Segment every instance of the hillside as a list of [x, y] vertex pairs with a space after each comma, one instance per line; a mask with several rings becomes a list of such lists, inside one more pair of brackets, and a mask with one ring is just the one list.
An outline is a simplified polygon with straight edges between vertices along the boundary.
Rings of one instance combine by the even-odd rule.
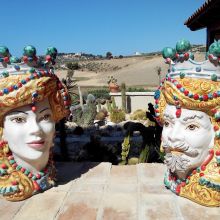
[[[162, 55], [157, 55], [153, 56], [137, 56], [119, 59], [99, 60], [79, 61], [79, 65], [81, 66], [81, 69], [75, 71], [74, 76], [78, 80], [77, 84], [82, 87], [101, 86], [107, 86], [108, 75], [109, 76], [111, 75], [118, 79], [118, 84], [125, 82], [127, 86], [135, 86], [154, 87], [158, 86], [159, 79], [156, 71], [157, 67], [161, 67], [162, 71], [162, 77], [164, 77], [167, 72], [168, 65], [165, 64]], [[195, 55], [195, 60], [199, 61], [203, 60], [204, 53], [198, 52]], [[60, 78], [65, 77], [67, 70], [57, 70], [57, 73]]]

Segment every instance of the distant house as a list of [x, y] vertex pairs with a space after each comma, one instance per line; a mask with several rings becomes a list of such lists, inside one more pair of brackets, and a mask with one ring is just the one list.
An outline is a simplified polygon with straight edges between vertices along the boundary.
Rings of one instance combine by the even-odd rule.
[[204, 4], [199, 8], [186, 20], [184, 24], [193, 31], [199, 30], [205, 28], [207, 28], [207, 33], [206, 50], [208, 49], [209, 45], [213, 43], [215, 39], [216, 40], [220, 40], [220, 0], [206, 0]]
[[135, 56], [139, 56], [143, 54], [139, 52], [135, 52], [134, 54]]

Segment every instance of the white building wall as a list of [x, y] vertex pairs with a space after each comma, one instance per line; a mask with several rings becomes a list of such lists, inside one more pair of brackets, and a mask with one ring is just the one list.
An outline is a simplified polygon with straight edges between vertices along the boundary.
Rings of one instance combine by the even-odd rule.
[[[128, 111], [129, 112], [133, 112], [138, 109], [148, 110], [148, 103], [152, 103], [153, 105], [155, 104], [154, 99], [154, 92], [126, 92], [127, 107]], [[110, 93], [110, 96], [113, 96], [115, 99], [116, 105], [118, 108], [122, 108], [122, 105], [121, 92], [117, 92], [119, 93]]]

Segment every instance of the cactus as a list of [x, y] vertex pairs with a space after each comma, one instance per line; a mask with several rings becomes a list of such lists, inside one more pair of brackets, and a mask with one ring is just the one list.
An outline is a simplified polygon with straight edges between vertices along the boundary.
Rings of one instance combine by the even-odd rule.
[[106, 103], [108, 112], [111, 112], [111, 104], [109, 100], [108, 99]]
[[121, 156], [122, 160], [119, 164], [119, 165], [123, 165], [127, 164], [127, 158], [129, 153], [130, 147], [130, 135], [129, 135], [125, 137], [123, 142], [122, 145], [122, 149]]
[[106, 105], [107, 103], [107, 108], [108, 112], [110, 112], [111, 113], [113, 109], [118, 109], [116, 105], [114, 97], [111, 97], [111, 101], [107, 100]]
[[81, 108], [81, 106], [78, 108], [74, 110], [73, 109], [72, 115], [73, 113], [73, 121], [78, 125], [82, 127], [90, 126], [94, 124], [94, 120], [96, 116], [97, 112], [96, 110], [96, 106], [95, 97], [93, 95], [89, 94], [87, 97], [86, 104], [84, 104]]
[[121, 90], [122, 104], [122, 110], [125, 112], [127, 112], [126, 105], [126, 85], [127, 84], [123, 83], [121, 85]]
[[125, 121], [125, 112], [121, 109], [112, 109], [112, 111], [110, 113], [110, 120], [115, 123], [121, 123], [119, 122]]
[[112, 95], [111, 99], [112, 103], [111, 107], [112, 105], [112, 109], [117, 109], [116, 103], [114, 97]]
[[101, 100], [99, 99], [95, 100], [97, 101], [98, 108], [98, 112], [102, 111], [101, 110]]

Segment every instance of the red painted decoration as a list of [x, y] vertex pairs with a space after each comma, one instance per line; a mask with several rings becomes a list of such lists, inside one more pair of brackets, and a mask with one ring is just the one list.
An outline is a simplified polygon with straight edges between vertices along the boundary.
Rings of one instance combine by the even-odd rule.
[[176, 190], [176, 194], [179, 194], [181, 189], [181, 185], [177, 185]]
[[185, 187], [186, 183], [184, 182], [182, 182], [181, 185], [183, 187]]
[[206, 166], [204, 165], [202, 165], [201, 168], [202, 171], [205, 171], [206, 170]]
[[9, 160], [13, 160], [14, 158], [11, 154], [8, 158]]
[[32, 106], [32, 108], [31, 108], [34, 113], [36, 110], [36, 106]]
[[17, 163], [15, 163], [11, 165], [13, 166], [11, 167], [16, 168], [18, 166]]
[[22, 83], [20, 82], [19, 81], [17, 85], [19, 88], [22, 87]]
[[214, 128], [215, 131], [219, 130], [219, 127], [215, 125]]
[[36, 63], [38, 59], [38, 57], [36, 56], [34, 56], [33, 59]]
[[4, 163], [2, 163], [1, 166], [2, 169], [6, 169], [7, 167], [8, 166]]
[[22, 167], [21, 169], [21, 173], [22, 171], [24, 173], [26, 169]]
[[185, 90], [184, 93], [186, 96], [190, 93], [189, 92], [188, 90]]
[[49, 55], [46, 56], [46, 61], [50, 62], [51, 60], [51, 56]]
[[208, 100], [208, 95], [206, 94], [203, 95], [203, 100], [206, 101]]
[[4, 62], [8, 63], [9, 61], [9, 57], [4, 57], [3, 60], [4, 58]]
[[36, 174], [37, 179], [40, 179], [41, 177], [42, 176], [38, 173], [39, 174]]
[[195, 100], [198, 100], [199, 99], [199, 95], [198, 94], [194, 94], [194, 96], [193, 96]]
[[10, 183], [13, 185], [18, 185], [18, 182], [15, 180]]
[[214, 155], [214, 151], [215, 150], [211, 149], [209, 150], [209, 154], [205, 160], [202, 164], [201, 167], [204, 166], [206, 166], [212, 159]]
[[189, 58], [189, 53], [185, 53], [184, 56], [187, 61]]
[[217, 111], [217, 109], [211, 109], [211, 111], [214, 115]]
[[214, 92], [213, 95], [214, 98], [217, 98], [218, 96], [217, 92]]
[[217, 155], [215, 156], [220, 156], [220, 150], [217, 150], [215, 154]]
[[181, 84], [177, 84], [176, 88], [177, 87], [179, 89], [183, 86]]
[[199, 173], [200, 177], [204, 176], [204, 173], [200, 173], [200, 175]]
[[37, 192], [40, 188], [40, 187], [36, 181], [33, 181], [34, 188]]
[[11, 86], [8, 88], [9, 92], [11, 92], [15, 89]]
[[28, 57], [27, 56], [23, 56], [23, 60], [26, 64], [28, 61]]
[[209, 153], [213, 155], [214, 153], [214, 149], [210, 149], [209, 152]]
[[195, 170], [194, 169], [192, 173], [195, 174], [198, 172]]
[[176, 116], [178, 119], [181, 115], [181, 109], [177, 109], [176, 112]]

